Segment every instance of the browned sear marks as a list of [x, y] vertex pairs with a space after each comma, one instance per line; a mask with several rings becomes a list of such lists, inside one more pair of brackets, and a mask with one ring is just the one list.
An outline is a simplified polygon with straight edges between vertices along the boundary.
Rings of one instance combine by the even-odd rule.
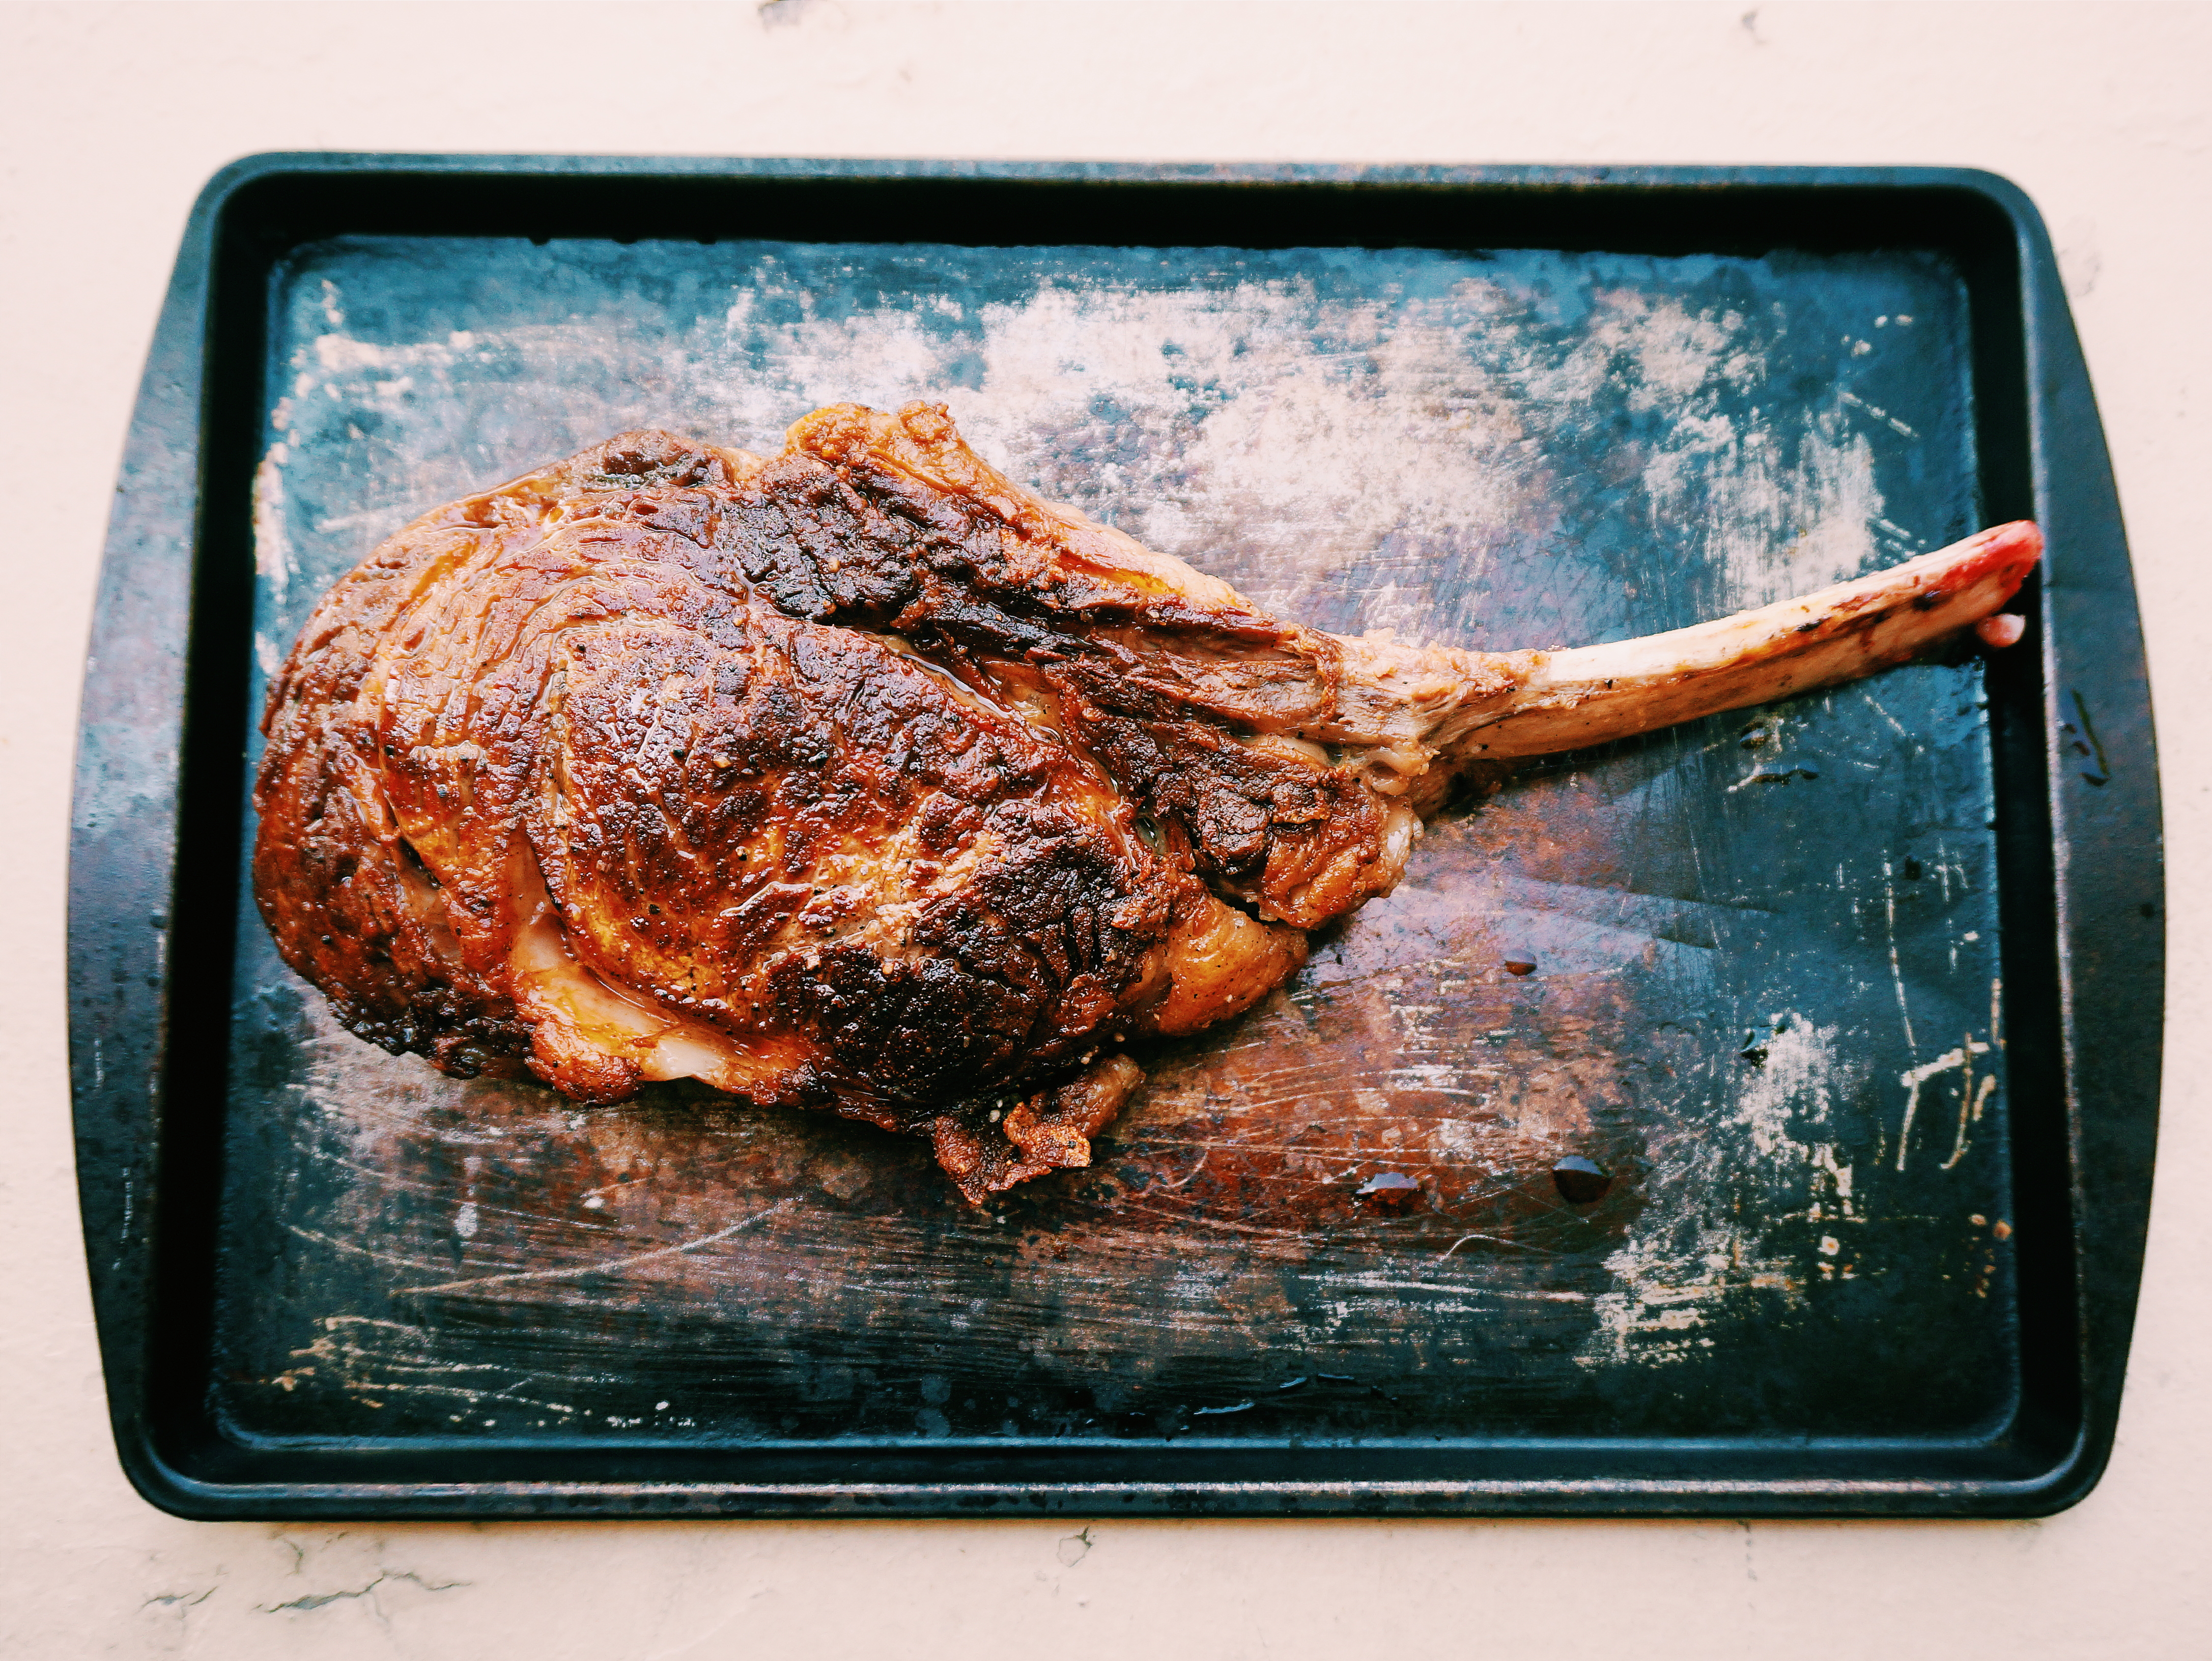
[[1304, 962], [1303, 928], [1390, 884], [1404, 852], [1358, 761], [1269, 736], [1333, 708], [1336, 643], [1243, 606], [1226, 590], [1017, 490], [972, 457], [939, 409], [913, 405], [896, 418], [853, 409], [817, 412], [771, 462], [641, 431], [429, 514], [401, 530], [325, 597], [270, 691], [257, 793], [256, 896], [287, 962], [320, 987], [354, 1033], [460, 1076], [531, 1074], [584, 1102], [619, 1100], [649, 1079], [694, 1076], [757, 1102], [818, 1106], [929, 1139], [970, 1199], [1088, 1158], [1088, 1141], [1142, 1076], [1115, 1045], [1132, 1034], [1188, 1031], [1249, 1006]]

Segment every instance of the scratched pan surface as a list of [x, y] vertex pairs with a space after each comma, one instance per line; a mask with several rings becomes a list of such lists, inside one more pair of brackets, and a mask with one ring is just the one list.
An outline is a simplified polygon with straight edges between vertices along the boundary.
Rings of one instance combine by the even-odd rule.
[[[1698, 1446], [1768, 1451], [1753, 1477], [1850, 1472], [1875, 1449], [1924, 1488], [2019, 1417], [2024, 1373], [2000, 795], [1983, 660], [1962, 655], [1480, 781], [1430, 827], [1398, 891], [1319, 938], [1305, 973], [1242, 1020], [1144, 1055], [1149, 1082], [1097, 1143], [1094, 1164], [968, 1209], [917, 1143], [809, 1112], [757, 1112], [680, 1085], [587, 1110], [530, 1084], [454, 1081], [352, 1039], [276, 958], [241, 881], [229, 895], [228, 1027], [204, 1244], [212, 1269], [180, 1373], [161, 1381], [228, 1447], [295, 1461], [289, 1509], [406, 1505], [331, 1497], [343, 1457], [380, 1458], [447, 1508], [511, 1509], [532, 1482], [635, 1479], [627, 1507], [775, 1509], [768, 1488], [1030, 1479], [1175, 1492], [1178, 1483], [1449, 1477], [1484, 1451], [1543, 1465], [1547, 1446], [1664, 1485]], [[941, 399], [974, 445], [1017, 478], [1232, 582], [1264, 606], [1333, 630], [1493, 648], [1582, 643], [1663, 629], [1815, 588], [1946, 544], [1990, 518], [1968, 277], [1940, 247], [1626, 253], [1566, 247], [1008, 246], [364, 233], [298, 239], [266, 265], [252, 421], [252, 705], [324, 589], [415, 513], [638, 424], [761, 450], [817, 403]], [[1610, 1174], [1601, 1198], [1572, 1203], [1553, 1173], [1571, 1155]], [[1395, 1206], [1359, 1191], [1384, 1173], [1419, 1185]]]
[[[262, 1434], [538, 1437], [695, 1432], [752, 1437], [1711, 1433], [1784, 1425], [1832, 1436], [1966, 1430], [2007, 1407], [2010, 1284], [1990, 774], [1977, 663], [1929, 667], [1551, 766], [1440, 821], [1395, 894], [1351, 919], [1284, 993], [1244, 1020], [1162, 1053], [1089, 1172], [1035, 1185], [981, 1213], [957, 1203], [921, 1145], [807, 1114], [736, 1112], [696, 1091], [583, 1111], [535, 1086], [448, 1081], [345, 1035], [242, 907], [218, 1388], [227, 1415]], [[273, 665], [326, 586], [415, 512], [635, 424], [770, 450], [786, 423], [823, 402], [945, 399], [972, 441], [1016, 476], [1322, 627], [1493, 647], [1614, 639], [1776, 599], [1944, 544], [1978, 524], [1961, 282], [1938, 261], [1887, 258], [1656, 258], [1532, 252], [956, 248], [366, 238], [301, 250], [274, 285], [255, 645]], [[1601, 1203], [1570, 1206], [1551, 1173], [1571, 1154], [1617, 1174]], [[1419, 1200], [1382, 1213], [1356, 1190], [1384, 1171], [1418, 1180]]]

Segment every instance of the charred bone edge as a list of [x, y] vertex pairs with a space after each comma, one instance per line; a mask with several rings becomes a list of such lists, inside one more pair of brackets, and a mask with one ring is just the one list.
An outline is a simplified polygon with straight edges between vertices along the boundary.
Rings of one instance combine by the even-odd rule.
[[2016, 521], [1983, 530], [1950, 547], [1808, 596], [1678, 630], [1595, 646], [1537, 654], [1522, 683], [1504, 694], [1468, 704], [1432, 741], [1464, 759], [1510, 759], [1580, 749], [1859, 678], [1907, 660], [1936, 642], [1990, 617], [2011, 599], [2041, 555], [2043, 536], [2033, 522]]

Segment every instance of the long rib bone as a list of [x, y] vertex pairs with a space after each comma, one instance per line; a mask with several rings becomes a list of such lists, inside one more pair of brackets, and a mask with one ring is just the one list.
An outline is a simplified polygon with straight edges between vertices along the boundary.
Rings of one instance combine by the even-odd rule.
[[[1972, 626], [1993, 646], [2018, 639], [2018, 619], [1998, 615], [2039, 560], [2044, 539], [2034, 524], [2022, 520], [1988, 529], [1950, 547], [1813, 594], [1667, 633], [1565, 651], [1490, 654], [1346, 640], [1348, 720], [1332, 737], [1365, 742], [1376, 775], [1401, 753], [1410, 758], [1440, 755], [1454, 761], [1508, 760], [1583, 748], [1852, 680], [1901, 663]], [[1417, 785], [1411, 796], [1424, 809], [1433, 790]]]
[[1530, 676], [1497, 709], [1477, 721], [1455, 745], [1487, 756], [1516, 757], [1583, 748], [1717, 712], [1766, 702], [1865, 676], [1909, 659], [1935, 642], [1993, 615], [2012, 597], [2039, 556], [2043, 538], [2034, 524], [2021, 521], [1989, 529], [1951, 547], [1808, 596], [1671, 632], [1542, 655]]

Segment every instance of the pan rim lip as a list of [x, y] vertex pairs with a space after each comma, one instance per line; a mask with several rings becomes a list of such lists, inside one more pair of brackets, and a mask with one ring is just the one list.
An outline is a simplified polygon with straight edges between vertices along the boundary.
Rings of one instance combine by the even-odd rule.
[[[604, 1514], [646, 1516], [658, 1505], [717, 1495], [727, 1515], [826, 1498], [867, 1499], [863, 1515], [968, 1513], [980, 1502], [1013, 1509], [1108, 1497], [1224, 1515], [1303, 1498], [1302, 1514], [1355, 1514], [1384, 1500], [1394, 1513], [1690, 1514], [2036, 1516], [2066, 1508], [2094, 1488], [2112, 1452], [2147, 1214], [2157, 1098], [2157, 1056], [2128, 1129], [2142, 1153], [2090, 1195], [2075, 1170], [2076, 1234], [2100, 1216], [2127, 1235], [2091, 1276], [2075, 1271], [2084, 1373], [2079, 1416], [2034, 1476], [1943, 1480], [1875, 1477], [1437, 1479], [1434, 1481], [783, 1483], [631, 1482], [223, 1483], [191, 1474], [190, 1455], [170, 1458], [148, 1416], [149, 1278], [157, 1197], [94, 1240], [95, 1218], [115, 1209], [100, 1158], [116, 1138], [158, 1131], [170, 1093], [151, 1077], [137, 1102], [136, 1127], [118, 1123], [117, 1088], [102, 1078], [92, 971], [101, 873], [88, 870], [88, 714], [81, 723], [71, 842], [70, 1042], [81, 1194], [112, 1426], [125, 1470], [149, 1502], [178, 1514], [275, 1519], [306, 1513], [368, 1516], [511, 1514], [531, 1495], [562, 1505], [588, 1496]], [[141, 449], [161, 349], [188, 360], [207, 340], [210, 275], [226, 221], [252, 187], [289, 178], [424, 176], [456, 179], [599, 180], [646, 176], [676, 181], [1034, 182], [1041, 185], [1342, 187], [1631, 197], [1682, 191], [1740, 197], [1784, 191], [1957, 193], [1984, 203], [2008, 224], [2018, 258], [2035, 513], [2044, 522], [2067, 486], [2051, 475], [2050, 383], [2076, 379], [2109, 496], [2109, 464], [2046, 230], [2028, 194], [2002, 175], [1972, 167], [1482, 164], [1039, 161], [270, 151], [242, 156], [213, 174], [193, 206], [132, 424], [125, 468]], [[2149, 698], [2138, 635], [2108, 679], [2140, 682], [2141, 752], [2152, 758], [2148, 784], [2136, 781], [2131, 852], [2156, 862], [2160, 833]], [[2116, 495], [2107, 509], [2118, 568], [2074, 591], [2072, 566], [2053, 566], [2046, 589], [2066, 589], [2135, 615], [2133, 591]], [[2080, 1086], [2100, 1060], [2075, 1042], [2076, 985], [2059, 993], [2069, 1034], [2065, 1084], [2070, 1157], [2079, 1167], [2088, 1112]], [[85, 692], [92, 711], [112, 578], [143, 559], [119, 500], [108, 538]], [[144, 848], [173, 888], [179, 799], [173, 791]], [[193, 359], [189, 377], [173, 379], [157, 417], [202, 407], [205, 362]], [[2155, 1034], [2163, 1010], [2163, 980], [2139, 961], [2128, 971]], [[2095, 872], [2059, 870], [2060, 928], [2096, 884]], [[2055, 628], [2046, 633], [2045, 698], [2055, 708], [2067, 668]], [[2049, 786], [2063, 840], [2068, 801], [2055, 768]], [[181, 664], [192, 648], [181, 626], [168, 647]], [[187, 561], [198, 549], [191, 520], [180, 536]], [[167, 719], [180, 733], [191, 718], [180, 706]], [[608, 1443], [605, 1459], [619, 1464], [626, 1446]], [[2061, 977], [2078, 967], [2062, 945]], [[689, 1502], [663, 1514], [700, 1514]]]
[[1299, 1516], [1318, 1519], [1382, 1515], [1717, 1517], [1893, 1520], [1906, 1517], [2019, 1520], [2051, 1515], [2077, 1503], [2099, 1481], [2108, 1453], [2080, 1437], [2047, 1468], [2002, 1477], [1562, 1477], [1437, 1479], [789, 1482], [632, 1480], [224, 1482], [194, 1476], [163, 1458], [143, 1436], [122, 1443], [125, 1471], [142, 1497], [168, 1513], [203, 1520], [579, 1518], [792, 1517], [920, 1518], [954, 1515]]

